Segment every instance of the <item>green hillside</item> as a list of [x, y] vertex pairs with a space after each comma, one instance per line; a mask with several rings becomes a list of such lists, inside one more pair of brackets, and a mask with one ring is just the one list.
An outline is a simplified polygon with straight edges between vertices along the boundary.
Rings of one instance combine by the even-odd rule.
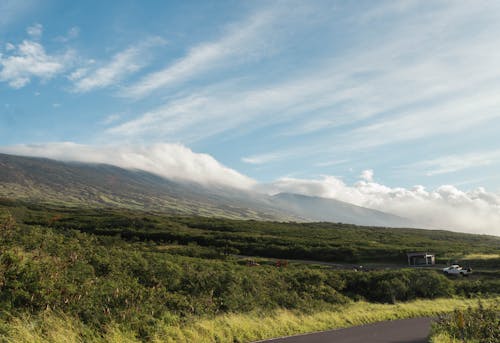
[[82, 208], [114, 208], [155, 211], [175, 215], [218, 217], [237, 219], [314, 221], [326, 221], [379, 226], [402, 227], [417, 227], [418, 224], [401, 217], [336, 200], [292, 194], [280, 194], [272, 196], [253, 191], [212, 184], [201, 185], [197, 183], [163, 178], [154, 174], [138, 170], [130, 170], [103, 164], [70, 163], [41, 158], [25, 157], [0, 154], [0, 197], [21, 200], [26, 202]]
[[[292, 259], [305, 259], [336, 262], [373, 262], [406, 263], [406, 252], [427, 251], [435, 253], [439, 261], [444, 262], [451, 259], [462, 259], [468, 256], [486, 254], [490, 255], [500, 254], [500, 237], [459, 233], [447, 231], [415, 229], [370, 227], [333, 223], [305, 223], [240, 220], [186, 216], [171, 216], [159, 213], [119, 209], [76, 209], [68, 207], [42, 206], [6, 200], [2, 200], [0, 205], [11, 212], [19, 221], [26, 224], [57, 228], [62, 230], [73, 229], [100, 235], [115, 235], [130, 240], [136, 240], [162, 242], [176, 242], [183, 245], [195, 243], [201, 246], [210, 247], [219, 251], [227, 251], [239, 254], [257, 256]], [[491, 265], [499, 259], [488, 259]]]
[[[487, 269], [468, 278], [448, 278], [433, 269], [377, 269], [370, 271], [336, 270], [326, 266], [293, 263], [280, 267], [270, 261], [260, 260], [260, 265], [249, 266], [244, 258], [232, 255], [238, 253], [285, 257], [306, 257], [334, 261], [356, 260], [385, 261], [390, 257], [397, 260], [406, 249], [427, 248], [446, 254], [462, 253], [490, 254], [499, 252], [499, 237], [478, 236], [436, 231], [374, 228], [322, 223], [306, 224], [248, 221], [194, 217], [171, 217], [142, 211], [56, 207], [47, 207], [3, 200], [0, 209], [0, 339], [8, 342], [153, 341], [190, 341], [191, 330], [199, 323], [213, 327], [213, 332], [197, 328], [196, 341], [246, 342], [245, 337], [269, 337], [264, 332], [252, 330], [254, 336], [246, 336], [245, 331], [224, 332], [226, 324], [215, 325], [218, 320], [235, 326], [232, 318], [268, 318], [269, 336], [284, 331], [276, 330], [293, 317], [337, 313], [339, 309], [358, 308], [364, 314], [370, 304], [354, 302], [362, 300], [374, 303], [391, 303], [456, 296], [495, 296], [500, 294], [500, 277], [498, 269]], [[441, 301], [438, 309], [425, 306], [430, 312], [422, 312], [422, 306], [401, 316], [435, 314], [450, 307]], [[344, 320], [351, 323], [360, 322], [359, 317]], [[389, 313], [370, 319], [387, 318]], [[299, 326], [292, 330], [308, 330]]]
[[281, 210], [268, 206], [259, 199], [254, 199], [243, 191], [237, 192], [231, 189], [212, 187], [208, 188], [195, 183], [175, 182], [140, 170], [129, 170], [109, 165], [99, 164], [67, 163], [48, 159], [16, 156], [0, 154], [0, 197], [22, 200], [26, 202], [77, 207], [144, 209], [154, 210], [172, 214], [208, 216], [217, 216], [234, 218], [272, 219], [299, 218]]

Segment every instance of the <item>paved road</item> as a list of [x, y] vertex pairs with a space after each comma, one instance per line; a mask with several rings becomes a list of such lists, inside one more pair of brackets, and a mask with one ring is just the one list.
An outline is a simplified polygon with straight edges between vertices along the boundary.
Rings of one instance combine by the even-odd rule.
[[[322, 261], [312, 260], [290, 259], [281, 259], [282, 261], [286, 261], [290, 263], [306, 264], [317, 265], [322, 265], [331, 267], [334, 269], [343, 269], [351, 270], [355, 269], [360, 270], [370, 270], [391, 269], [395, 269], [410, 268], [407, 264], [387, 263], [366, 263], [360, 266], [360, 264], [344, 263], [338, 263]], [[278, 258], [264, 257], [253, 256], [243, 255], [232, 255], [235, 257], [248, 260], [261, 259], [270, 261], [275, 262], [279, 260]], [[429, 269], [433, 269], [440, 270], [447, 265], [435, 264], [437, 265], [422, 267], [415, 267], [418, 268]]]
[[412, 319], [389, 321], [343, 329], [334, 330], [283, 338], [279, 338], [263, 341], [267, 343], [427, 343], [430, 329], [431, 318], [415, 318]]

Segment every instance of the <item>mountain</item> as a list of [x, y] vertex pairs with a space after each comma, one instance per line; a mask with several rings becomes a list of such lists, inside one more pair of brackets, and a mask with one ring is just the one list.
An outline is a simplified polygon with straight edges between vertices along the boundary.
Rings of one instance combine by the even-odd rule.
[[354, 205], [337, 200], [289, 193], [279, 193], [273, 197], [274, 204], [280, 208], [285, 209], [295, 214], [309, 219], [315, 221], [322, 221], [339, 222], [359, 225], [397, 227], [415, 227], [415, 223], [413, 223], [408, 219], [383, 212], [367, 208]]
[[382, 212], [356, 206], [336, 200], [292, 194], [280, 194], [273, 196], [216, 185], [207, 186], [192, 182], [184, 182], [166, 179], [151, 173], [139, 170], [130, 170], [104, 164], [94, 164], [56, 161], [49, 159], [0, 154], [0, 197], [30, 202], [45, 203], [75, 207], [79, 206], [92, 207], [117, 207], [155, 211], [172, 214], [289, 221], [324, 221], [341, 222], [362, 225], [402, 227], [414, 226], [408, 220]]
[[105, 164], [90, 164], [56, 161], [43, 158], [24, 157], [0, 154], [0, 197], [31, 202], [38, 202], [69, 206], [106, 207], [118, 207], [159, 211], [166, 213], [177, 214], [211, 216], [220, 216], [232, 218], [273, 219], [292, 219], [289, 214], [279, 213], [270, 209], [252, 194], [222, 187], [205, 187], [199, 184], [169, 180], [150, 173], [138, 170], [129, 170]]

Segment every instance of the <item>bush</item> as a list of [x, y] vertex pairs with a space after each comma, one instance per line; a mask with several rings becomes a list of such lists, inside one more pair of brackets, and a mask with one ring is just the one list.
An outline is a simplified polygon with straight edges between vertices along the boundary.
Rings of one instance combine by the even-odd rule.
[[432, 329], [433, 337], [442, 334], [446, 336], [468, 342], [493, 343], [500, 342], [500, 303], [485, 308], [480, 302], [476, 309], [469, 308], [465, 310], [456, 310], [451, 314], [440, 316], [437, 322], [433, 324]]

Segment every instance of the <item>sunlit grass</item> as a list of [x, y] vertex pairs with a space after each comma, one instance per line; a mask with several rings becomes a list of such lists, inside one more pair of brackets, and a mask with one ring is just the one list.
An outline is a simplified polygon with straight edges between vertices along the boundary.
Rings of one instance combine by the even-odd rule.
[[475, 253], [473, 254], [469, 254], [465, 256], [464, 255], [464, 259], [477, 260], [485, 260], [496, 259], [500, 259], [500, 254], [483, 254]]
[[[461, 343], [462, 341], [449, 336], [448, 334], [444, 333], [440, 333], [436, 335], [435, 335], [430, 338], [430, 343]], [[471, 342], [469, 343], [473, 343], [475, 342]]]
[[[379, 321], [428, 316], [433, 316], [459, 308], [477, 307], [477, 300], [456, 298], [450, 299], [420, 300], [392, 305], [361, 302], [353, 303], [329, 310], [305, 314], [287, 310], [278, 310], [271, 313], [226, 314], [210, 318], [200, 318], [180, 324], [161, 324], [157, 326], [154, 335], [145, 339], [155, 342], [196, 342], [200, 343], [211, 342], [250, 342], [270, 338], [365, 324]], [[140, 342], [136, 334], [126, 327], [113, 324], [105, 328], [101, 334], [91, 330], [76, 319], [48, 312], [38, 316], [14, 318], [6, 326], [6, 342], [45, 342], [62, 343], [85, 342]], [[433, 338], [435, 343], [454, 343], [442, 335]], [[484, 304], [493, 303], [495, 299], [483, 300]]]

